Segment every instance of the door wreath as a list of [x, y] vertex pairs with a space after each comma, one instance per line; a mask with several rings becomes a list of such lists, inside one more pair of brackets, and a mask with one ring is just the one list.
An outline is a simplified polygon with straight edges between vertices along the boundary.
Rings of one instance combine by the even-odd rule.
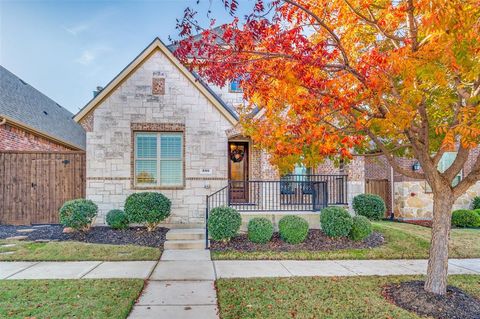
[[242, 161], [244, 157], [244, 151], [239, 149], [233, 149], [230, 154], [230, 158], [232, 162], [237, 163]]

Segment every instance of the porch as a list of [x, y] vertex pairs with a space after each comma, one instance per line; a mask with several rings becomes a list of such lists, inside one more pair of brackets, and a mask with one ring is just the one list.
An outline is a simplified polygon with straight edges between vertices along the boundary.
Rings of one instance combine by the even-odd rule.
[[207, 214], [212, 208], [223, 206], [228, 206], [234, 208], [240, 212], [246, 212], [250, 213], [259, 212], [317, 212], [328, 206], [335, 205], [347, 205], [347, 175], [343, 174], [338, 174], [334, 175], [286, 175], [279, 180], [257, 181], [244, 180], [240, 181], [236, 180], [229, 180], [226, 186], [210, 195], [207, 195], [206, 202], [206, 208]]

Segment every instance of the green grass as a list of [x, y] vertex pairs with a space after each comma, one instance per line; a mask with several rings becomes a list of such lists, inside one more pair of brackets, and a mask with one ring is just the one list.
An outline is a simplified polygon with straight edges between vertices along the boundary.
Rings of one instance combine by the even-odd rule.
[[[386, 301], [381, 294], [382, 288], [385, 284], [421, 278], [412, 276], [391, 276], [389, 277], [312, 277], [282, 278], [242, 279], [221, 279], [216, 282], [220, 315], [222, 319], [237, 318], [366, 318], [390, 318], [403, 319], [419, 317]], [[480, 297], [480, 275], [449, 276], [449, 284], [454, 285], [473, 295]]]
[[[227, 260], [284, 259], [309, 260], [344, 259], [417, 259], [428, 258], [428, 252], [431, 229], [425, 227], [403, 223], [385, 222], [373, 222], [373, 230], [380, 232], [385, 236], [386, 243], [380, 247], [365, 249], [350, 249], [330, 251], [299, 251], [277, 252], [271, 251], [241, 252], [232, 250], [222, 252], [216, 251], [212, 251], [212, 258], [216, 260]], [[469, 258], [480, 257], [480, 229], [453, 229], [451, 233], [450, 257], [455, 258]]]
[[146, 260], [158, 260], [161, 253], [160, 249], [156, 248], [132, 245], [116, 245], [94, 244], [70, 241], [64, 242], [54, 242], [42, 243], [23, 241], [6, 241], [2, 240], [0, 244], [12, 243], [17, 244], [13, 247], [4, 247], [0, 246], [0, 252], [14, 251], [14, 254], [0, 254], [0, 261], [87, 261], [92, 260], [109, 261]]
[[143, 287], [143, 280], [134, 280], [8, 280], [0, 281], [0, 318], [97, 318], [126, 318]]

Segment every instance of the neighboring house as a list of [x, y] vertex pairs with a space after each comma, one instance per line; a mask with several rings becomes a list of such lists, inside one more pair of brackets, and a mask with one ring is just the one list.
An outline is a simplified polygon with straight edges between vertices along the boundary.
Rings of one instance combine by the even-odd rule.
[[[394, 172], [384, 157], [365, 157], [365, 177], [367, 181], [388, 181], [384, 184], [389, 195], [393, 194], [393, 210], [394, 218], [406, 220], [428, 220], [432, 218], [433, 206], [433, 194], [429, 185], [426, 180], [421, 180], [410, 178]], [[454, 203], [453, 209], [470, 209], [474, 197], [480, 195], [480, 182], [478, 182], [473, 186]], [[463, 177], [469, 174], [475, 161], [480, 155], [480, 148], [476, 148], [471, 153], [463, 169], [453, 182], [458, 183]], [[438, 167], [439, 171], [445, 171], [453, 162], [456, 156], [456, 152], [445, 152], [440, 161]], [[398, 161], [404, 168], [421, 171], [421, 167], [415, 159], [409, 159], [403, 158]]]
[[73, 120], [73, 114], [4, 68], [0, 65], [0, 151], [52, 151], [85, 150], [85, 133], [82, 127]]
[[73, 120], [73, 114], [4, 68], [0, 66], [0, 224], [12, 224], [19, 225], [32, 224], [59, 223], [58, 211], [65, 201], [85, 196], [84, 162], [85, 156], [85, 132], [82, 127]]
[[358, 192], [363, 192], [363, 167], [355, 162], [343, 169], [349, 176], [348, 180], [343, 172], [330, 172], [326, 175], [293, 176], [281, 178], [276, 170], [268, 163], [268, 155], [255, 147], [248, 136], [243, 136], [238, 125], [238, 117], [234, 106], [242, 101], [242, 94], [234, 83], [225, 88], [209, 87], [201, 81], [175, 58], [171, 51], [157, 38], [124, 69], [75, 116], [75, 120], [83, 126], [87, 133], [86, 150], [87, 163], [86, 176], [86, 196], [98, 204], [100, 213], [96, 223], [104, 223], [104, 217], [109, 210], [123, 207], [126, 197], [134, 192], [147, 191], [160, 191], [172, 200], [172, 213], [166, 224], [195, 224], [204, 223], [208, 197], [208, 208], [223, 205], [231, 205], [239, 209], [246, 216], [295, 212], [309, 218], [313, 225], [318, 224], [318, 210], [328, 204], [346, 204]]

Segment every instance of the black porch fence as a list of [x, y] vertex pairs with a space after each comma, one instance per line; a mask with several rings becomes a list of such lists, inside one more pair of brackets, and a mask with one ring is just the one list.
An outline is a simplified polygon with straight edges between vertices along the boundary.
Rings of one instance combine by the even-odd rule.
[[207, 209], [210, 209], [221, 206], [230, 206], [240, 211], [318, 211], [329, 205], [338, 205], [347, 204], [347, 175], [288, 175], [283, 177], [278, 181], [229, 181], [227, 186], [208, 196], [207, 197]]

